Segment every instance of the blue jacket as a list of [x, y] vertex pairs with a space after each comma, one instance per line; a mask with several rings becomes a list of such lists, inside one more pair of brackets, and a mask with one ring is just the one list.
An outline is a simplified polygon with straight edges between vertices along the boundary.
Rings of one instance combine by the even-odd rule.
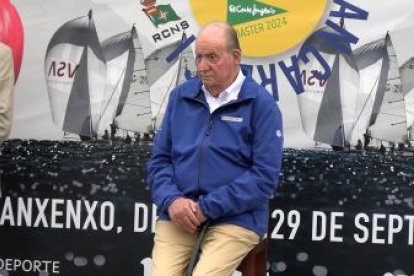
[[260, 236], [267, 232], [268, 216], [268, 200], [276, 191], [281, 166], [283, 138], [281, 114], [272, 96], [248, 75], [243, 84], [238, 99], [222, 106], [210, 114], [208, 105], [201, 89], [203, 83], [198, 79], [193, 79], [179, 86], [172, 91], [162, 126], [156, 136], [152, 156], [148, 164], [148, 180], [153, 200], [159, 209], [159, 219], [168, 219], [168, 209], [173, 200], [183, 196], [197, 201], [203, 213], [213, 224], [228, 223], [240, 226], [256, 232]]

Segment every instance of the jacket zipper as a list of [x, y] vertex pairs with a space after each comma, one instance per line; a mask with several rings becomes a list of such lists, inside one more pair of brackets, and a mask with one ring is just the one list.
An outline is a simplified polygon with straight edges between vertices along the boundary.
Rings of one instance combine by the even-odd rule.
[[190, 99], [200, 103], [207, 109], [209, 113], [208, 120], [208, 124], [202, 139], [200, 150], [199, 167], [198, 171], [197, 188], [197, 195], [199, 195], [200, 191], [200, 186], [204, 164], [205, 143], [206, 137], [210, 135], [213, 121], [212, 116], [212, 115], [209, 111], [209, 107], [207, 103], [199, 99], [195, 98], [190, 98]]
[[205, 102], [197, 98], [188, 98], [190, 99], [200, 103], [206, 108], [207, 108], [209, 113], [208, 122], [207, 128], [203, 136], [203, 139], [201, 145], [200, 153], [199, 166], [197, 185], [197, 194], [201, 193], [200, 192], [200, 186], [204, 164], [205, 144], [206, 139], [211, 133], [213, 122], [213, 114], [218, 112], [218, 110], [230, 105], [242, 102], [241, 100], [232, 101], [223, 105], [218, 108], [212, 113], [210, 113], [208, 104]]
[[212, 128], [213, 123], [213, 119], [211, 114], [210, 114], [208, 119], [208, 123], [207, 128], [203, 136], [203, 139], [201, 145], [201, 151], [199, 165], [198, 183], [197, 186], [198, 194], [200, 191], [200, 185], [204, 169], [204, 159], [206, 144], [206, 140], [208, 136], [210, 136]]

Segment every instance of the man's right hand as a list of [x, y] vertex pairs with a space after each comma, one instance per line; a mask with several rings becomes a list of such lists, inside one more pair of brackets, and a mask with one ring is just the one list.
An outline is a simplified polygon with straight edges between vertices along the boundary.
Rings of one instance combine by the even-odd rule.
[[168, 210], [169, 215], [172, 222], [181, 229], [190, 233], [194, 233], [197, 229], [200, 223], [197, 216], [197, 203], [189, 199], [181, 197], [173, 201]]

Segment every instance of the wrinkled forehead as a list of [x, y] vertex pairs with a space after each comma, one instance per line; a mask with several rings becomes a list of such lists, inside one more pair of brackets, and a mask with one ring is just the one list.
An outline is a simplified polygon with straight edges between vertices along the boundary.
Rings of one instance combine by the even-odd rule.
[[195, 43], [195, 49], [199, 51], [203, 51], [207, 50], [214, 51], [219, 51], [223, 50], [227, 48], [227, 39], [224, 31], [219, 29], [220, 30], [215, 30], [211, 28], [207, 30], [203, 30], [199, 35]]

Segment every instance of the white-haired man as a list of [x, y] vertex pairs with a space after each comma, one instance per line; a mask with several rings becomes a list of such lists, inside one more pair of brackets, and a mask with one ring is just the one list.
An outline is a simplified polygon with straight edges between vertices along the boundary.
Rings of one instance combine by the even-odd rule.
[[197, 37], [195, 49], [198, 77], [179, 86], [172, 91], [164, 120], [155, 140], [152, 157], [148, 163], [148, 180], [153, 200], [159, 209], [159, 219], [156, 226], [153, 253], [153, 266], [152, 275], [182, 276], [185, 272], [201, 225], [208, 219], [209, 224], [201, 244], [201, 253], [192, 275], [197, 276], [227, 276], [233, 273], [242, 260], [267, 231], [268, 219], [268, 200], [276, 191], [281, 163], [283, 140], [281, 114], [271, 95], [245, 72], [240, 69], [241, 51], [235, 30], [224, 22], [213, 22], [203, 28]]

